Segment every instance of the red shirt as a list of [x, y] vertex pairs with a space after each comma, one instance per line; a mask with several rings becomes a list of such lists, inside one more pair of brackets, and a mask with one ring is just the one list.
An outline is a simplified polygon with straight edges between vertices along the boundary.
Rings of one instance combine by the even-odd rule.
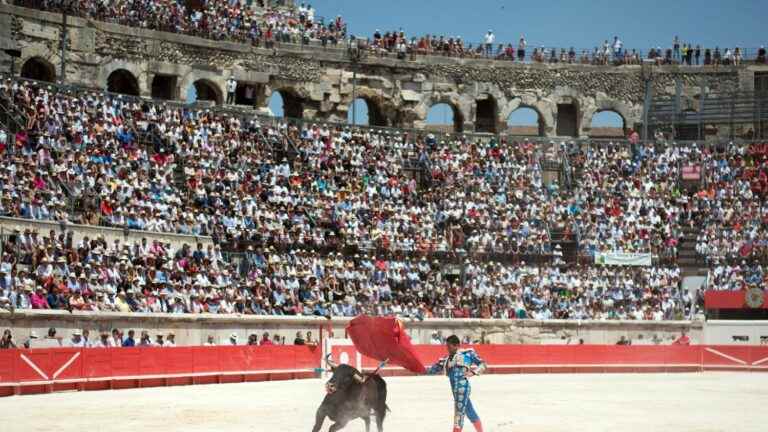
[[687, 335], [683, 335], [676, 339], [673, 343], [673, 345], [684, 345], [686, 346], [690, 345], [690, 339]]

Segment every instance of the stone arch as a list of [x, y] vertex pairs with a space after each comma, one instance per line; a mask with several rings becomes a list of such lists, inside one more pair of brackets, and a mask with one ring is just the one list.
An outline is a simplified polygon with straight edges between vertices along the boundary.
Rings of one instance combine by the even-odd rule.
[[[444, 102], [440, 102], [431, 106], [427, 114], [426, 125], [425, 129], [434, 128], [445, 125], [452, 125], [452, 129], [451, 132], [464, 132], [464, 119], [460, 109], [452, 104]], [[450, 110], [452, 118], [451, 118], [450, 122], [429, 124], [429, 116], [434, 114], [438, 109], [443, 109]]]
[[474, 98], [468, 96], [464, 97], [458, 93], [452, 92], [450, 93], [431, 93], [424, 96], [413, 109], [412, 116], [417, 119], [413, 122], [413, 128], [425, 128], [427, 124], [427, 118], [430, 110], [435, 106], [441, 104], [446, 104], [450, 106], [454, 114], [454, 130], [461, 133], [465, 130], [471, 130], [474, 125], [467, 120], [472, 118], [472, 110], [475, 102]]
[[581, 132], [583, 136], [592, 136], [592, 126], [593, 118], [598, 114], [604, 112], [612, 112], [618, 115], [623, 121], [623, 130], [625, 134], [630, 127], [634, 127], [636, 122], [640, 121], [640, 114], [634, 115], [634, 111], [632, 107], [624, 103], [599, 96], [593, 103], [591, 99], [586, 100], [581, 120], [582, 130]]
[[533, 95], [524, 94], [510, 100], [500, 111], [500, 122], [507, 127], [509, 118], [516, 111], [521, 108], [534, 110], [538, 116], [537, 124], [539, 136], [550, 136], [553, 131], [554, 117], [555, 109], [552, 104]]
[[39, 56], [35, 56], [27, 59], [22, 65], [20, 73], [20, 77], [39, 81], [52, 82], [56, 82], [56, 68], [51, 62], [44, 58]]
[[150, 90], [146, 82], [146, 72], [137, 64], [121, 60], [112, 60], [100, 66], [98, 73], [98, 82], [103, 84], [107, 91], [111, 92], [138, 96], [150, 94]]
[[476, 101], [475, 110], [475, 129], [477, 132], [498, 133], [498, 124], [497, 120], [498, 116], [498, 104], [495, 97], [486, 94], [484, 98], [480, 98]]
[[[520, 104], [506, 119], [505, 122], [507, 132], [512, 135], [529, 136], [545, 136], [546, 132], [546, 125], [544, 119], [544, 117], [539, 110], [532, 106]], [[517, 113], [519, 113], [524, 110], [527, 111], [531, 111], [536, 114], [536, 121], [529, 126], [535, 126], [535, 131], [522, 130], [518, 127], [529, 125], [511, 124], [510, 119]]]
[[273, 97], [278, 93], [283, 103], [283, 110], [282, 117], [300, 119], [304, 117], [304, 99], [291, 89], [284, 87], [279, 87], [272, 90], [266, 103], [270, 104]]
[[179, 87], [181, 92], [181, 100], [188, 100], [191, 87], [196, 87], [196, 84], [204, 84], [213, 94], [215, 98], [214, 100], [218, 103], [222, 103], [224, 94], [223, 89], [226, 88], [226, 78], [230, 74], [224, 74], [198, 70], [193, 70], [184, 75], [184, 76]]
[[[400, 112], [396, 106], [380, 91], [365, 86], [357, 87], [355, 94], [355, 100], [364, 100], [368, 111], [369, 125], [382, 127], [395, 126], [399, 126], [397, 122]], [[336, 106], [341, 118], [349, 120], [351, 124], [351, 112], [353, 101], [350, 94], [347, 98], [343, 98], [341, 103]], [[361, 124], [358, 120], [357, 124]]]
[[223, 94], [221, 88], [217, 86], [217, 84], [207, 79], [197, 79], [193, 84], [196, 94], [196, 101], [210, 101], [218, 105], [222, 104], [223, 100]]
[[[615, 110], [610, 109], [596, 110], [590, 120], [588, 129], [585, 126], [584, 130], [590, 137], [597, 138], [601, 137], [610, 138], [618, 138], [627, 136], [627, 123], [625, 117]], [[596, 120], [601, 123], [606, 118], [620, 119], [621, 127], [600, 127], [600, 130], [596, 130], [595, 124]]]
[[[356, 125], [364, 125], [384, 127], [389, 125], [388, 119], [384, 115], [380, 106], [377, 102], [370, 98], [366, 97], [357, 97], [347, 106], [348, 118], [349, 124], [353, 123], [353, 118]], [[360, 105], [361, 102], [366, 108], [367, 123], [360, 122], [360, 116], [352, 116], [355, 109], [355, 105]]]
[[107, 78], [107, 92], [136, 96], [140, 96], [140, 89], [138, 79], [129, 71], [125, 69], [116, 69]]

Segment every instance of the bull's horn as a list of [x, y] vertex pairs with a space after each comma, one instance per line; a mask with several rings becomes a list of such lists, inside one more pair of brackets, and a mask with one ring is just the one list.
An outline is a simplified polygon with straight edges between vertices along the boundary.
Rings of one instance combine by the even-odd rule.
[[366, 377], [357, 373], [356, 372], [353, 376], [356, 382], [361, 383], [361, 384], [366, 382]]
[[338, 366], [332, 359], [332, 354], [328, 354], [325, 359], [326, 363], [331, 369], [331, 370], [335, 370]]

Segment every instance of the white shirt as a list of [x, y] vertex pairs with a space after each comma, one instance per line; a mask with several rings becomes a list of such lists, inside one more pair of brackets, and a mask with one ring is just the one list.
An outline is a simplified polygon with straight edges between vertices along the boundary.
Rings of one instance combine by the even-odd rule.
[[488, 44], [493, 44], [495, 40], [495, 35], [492, 33], [490, 32], [485, 35], [485, 43]]
[[227, 82], [227, 88], [228, 92], [235, 92], [236, 90], [237, 85], [237, 81], [233, 79], [229, 79]]

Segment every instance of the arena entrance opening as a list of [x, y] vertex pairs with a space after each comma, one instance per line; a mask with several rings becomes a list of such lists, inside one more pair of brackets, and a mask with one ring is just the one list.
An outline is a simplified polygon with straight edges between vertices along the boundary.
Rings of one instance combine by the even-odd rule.
[[210, 81], [203, 79], [194, 82], [195, 98], [196, 101], [209, 101], [213, 102], [218, 105], [222, 103], [222, 94], [215, 84]]
[[497, 116], [497, 104], [494, 98], [488, 96], [486, 99], [478, 101], [476, 107], [476, 119], [475, 128], [477, 132], [496, 133], [497, 131], [497, 124], [496, 120]]
[[20, 76], [24, 78], [40, 81], [51, 82], [55, 82], [56, 77], [55, 68], [51, 63], [44, 59], [39, 57], [34, 57], [27, 60], [22, 67]]
[[139, 96], [139, 85], [135, 76], [130, 72], [124, 69], [118, 69], [110, 74], [107, 80], [107, 92], [122, 94], [135, 96]]
[[177, 89], [178, 77], [173, 75], [164, 75], [158, 74], [154, 76], [152, 83], [151, 94], [153, 99], [173, 100], [178, 98]]
[[525, 106], [521, 106], [510, 114], [507, 120], [507, 134], [515, 136], [544, 136], [545, 132], [544, 123], [542, 117], [538, 111], [533, 108]]
[[447, 103], [439, 103], [430, 107], [426, 121], [426, 129], [439, 132], [463, 132], [463, 125], [464, 121], [459, 110]]
[[258, 106], [258, 96], [263, 90], [263, 86], [254, 83], [237, 81], [235, 100], [235, 105], [244, 105], [254, 107]]
[[622, 138], [626, 137], [626, 124], [625, 120], [618, 112], [610, 110], [603, 110], [594, 114], [591, 120], [591, 125], [589, 133], [589, 137], [594, 138]]
[[577, 109], [574, 104], [570, 103], [571, 104], [557, 104], [557, 125], [556, 132], [557, 136], [565, 136], [578, 137], [578, 130]]

